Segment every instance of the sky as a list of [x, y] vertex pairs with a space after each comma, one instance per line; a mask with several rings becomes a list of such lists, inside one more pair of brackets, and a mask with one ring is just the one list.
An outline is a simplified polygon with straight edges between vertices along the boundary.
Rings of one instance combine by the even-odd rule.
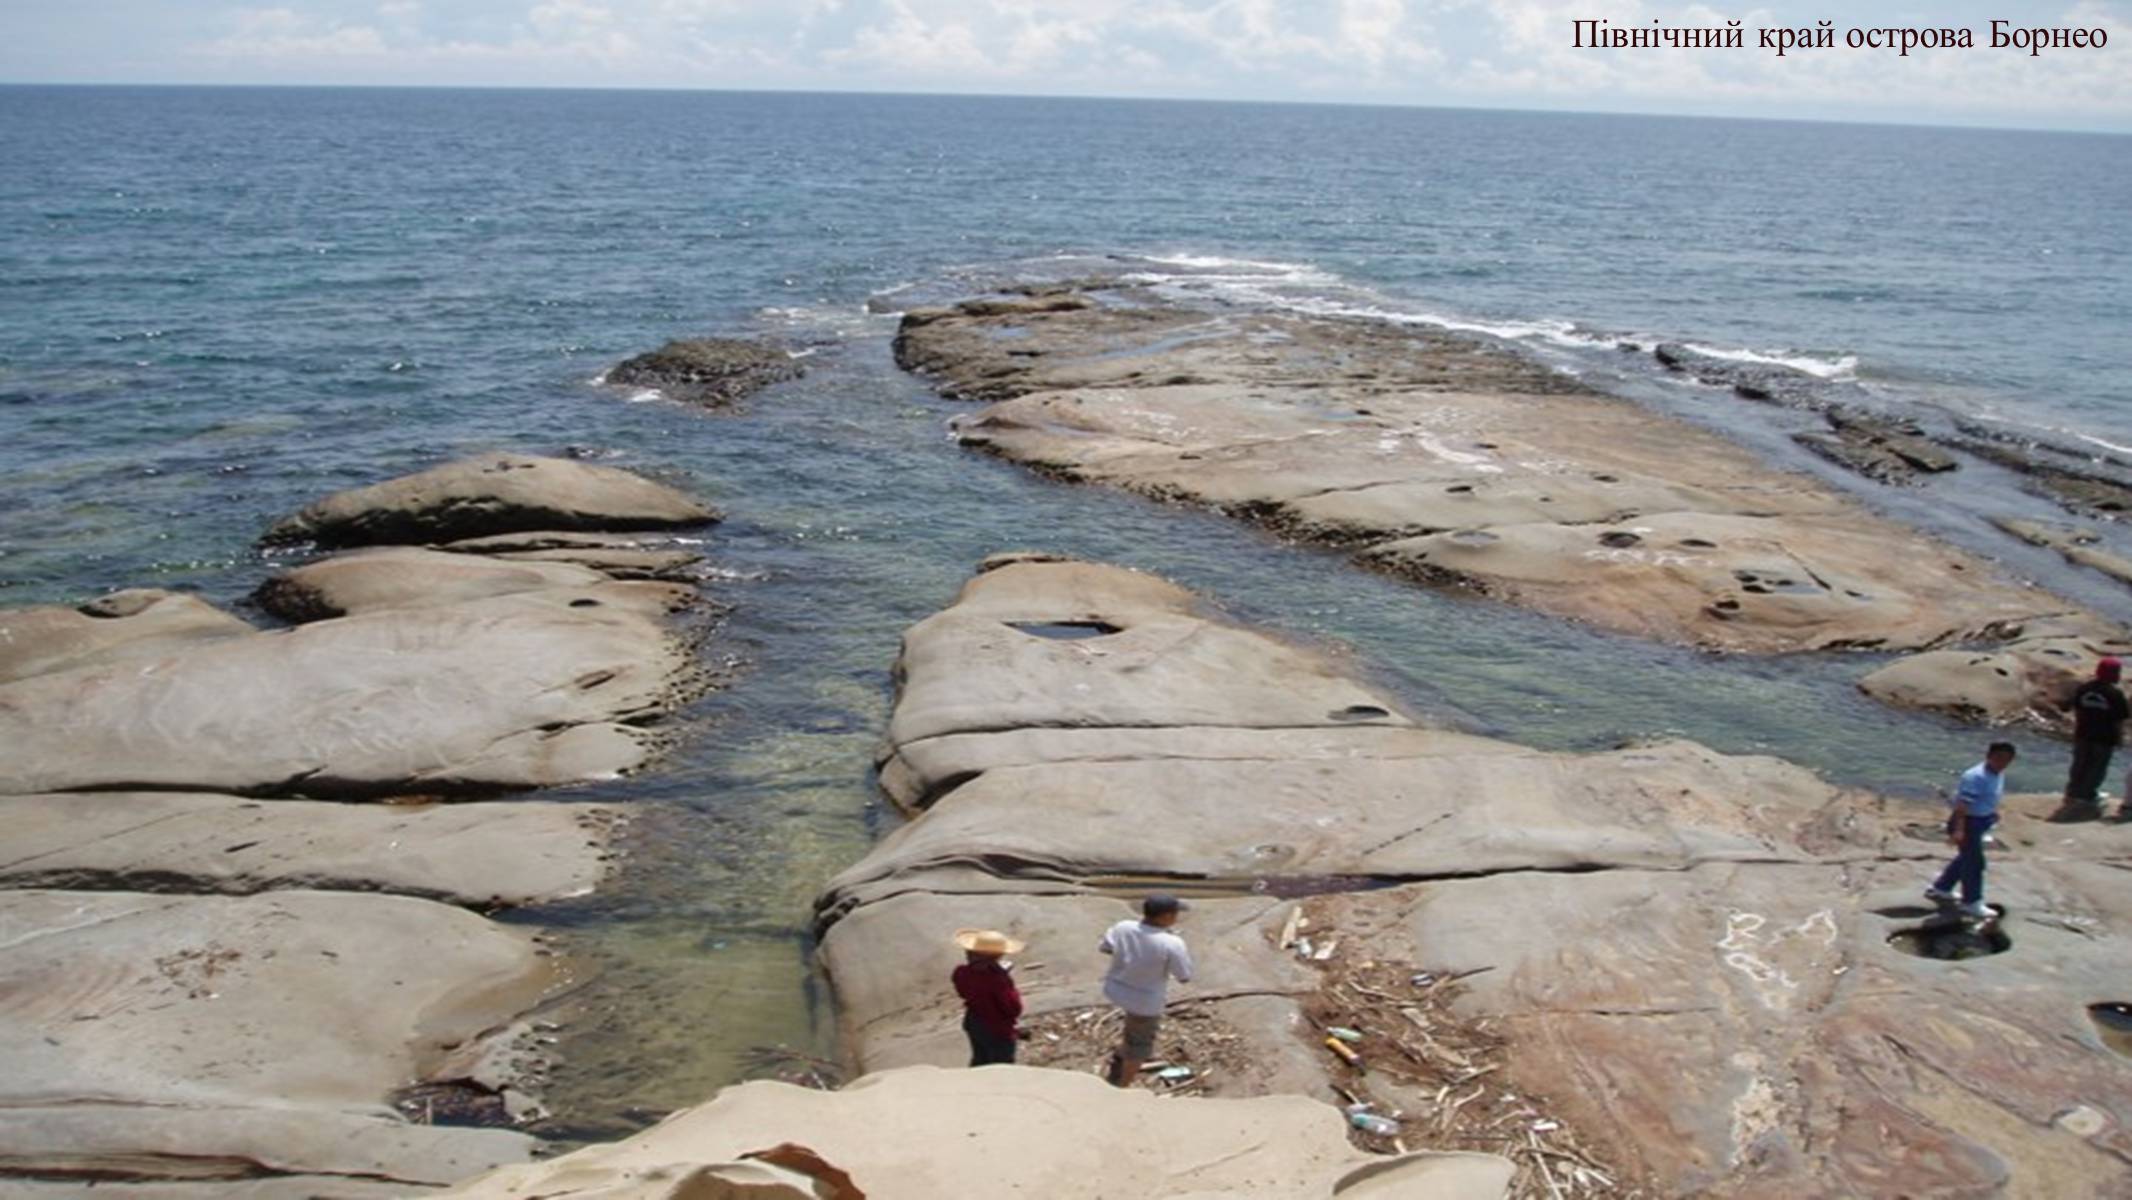
[[[1619, 0], [416, 0], [66, 0], [0, 0], [0, 82], [159, 83], [694, 88], [1083, 95], [1398, 104], [1991, 125], [2132, 131], [2132, 0], [1941, 0], [1937, 3], [1769, 4], [1732, 8]], [[1574, 21], [1604, 17], [1616, 25], [1715, 27], [1737, 18], [1748, 32], [1744, 49], [1576, 49]], [[2112, 44], [2101, 50], [1996, 51], [1985, 45], [1992, 18], [2015, 24], [2106, 29]], [[1842, 47], [1848, 27], [1970, 27], [1976, 49], [1893, 51]], [[1778, 56], [1757, 46], [1756, 28], [1809, 25], [1835, 19], [1839, 47]]]

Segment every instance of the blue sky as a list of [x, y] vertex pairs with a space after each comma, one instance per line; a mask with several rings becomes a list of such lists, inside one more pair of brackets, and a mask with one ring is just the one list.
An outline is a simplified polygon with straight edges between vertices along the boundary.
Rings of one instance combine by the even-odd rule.
[[[1146, 96], [1450, 105], [1986, 124], [2132, 131], [2132, 0], [1943, 0], [1939, 3], [1768, 4], [1735, 8], [1612, 0], [782, 0], [368, 0], [352, 3], [317, 0], [0, 0], [0, 81], [735, 88]], [[1991, 18], [2012, 15], [2023, 24], [2105, 27], [2114, 43], [2106, 49], [2024, 53], [1984, 48], [1913, 53], [1838, 48], [1778, 58], [1752, 45], [1740, 50], [1577, 50], [1571, 43], [1576, 18], [1714, 26], [1736, 17], [1748, 27], [1810, 24], [1972, 26], [1981, 40]]]

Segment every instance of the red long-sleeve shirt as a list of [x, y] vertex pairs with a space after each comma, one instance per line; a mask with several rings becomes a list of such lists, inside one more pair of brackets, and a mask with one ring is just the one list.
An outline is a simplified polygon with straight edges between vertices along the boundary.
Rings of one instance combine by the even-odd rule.
[[954, 969], [951, 977], [954, 987], [966, 1006], [966, 1010], [987, 1031], [1003, 1039], [1015, 1038], [1016, 1026], [1023, 1009], [1022, 1000], [1010, 973], [995, 962], [982, 963], [966, 963]]

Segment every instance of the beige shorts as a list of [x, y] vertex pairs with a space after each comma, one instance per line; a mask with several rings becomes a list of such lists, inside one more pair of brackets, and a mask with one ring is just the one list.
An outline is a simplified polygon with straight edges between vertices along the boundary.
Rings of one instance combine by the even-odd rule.
[[1152, 1058], [1161, 1021], [1160, 1016], [1140, 1016], [1126, 1014], [1124, 1018], [1122, 1045], [1124, 1057], [1139, 1062]]

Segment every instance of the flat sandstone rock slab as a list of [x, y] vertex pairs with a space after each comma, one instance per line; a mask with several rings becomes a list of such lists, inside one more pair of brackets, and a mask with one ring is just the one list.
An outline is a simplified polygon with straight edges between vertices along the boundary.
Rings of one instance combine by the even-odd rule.
[[620, 811], [607, 806], [533, 801], [411, 806], [247, 799], [211, 794], [102, 792], [0, 797], [0, 825], [9, 831], [0, 861], [0, 888], [128, 888], [240, 893], [297, 888], [393, 892], [471, 905], [523, 905], [590, 892], [604, 876], [603, 847]]
[[531, 530], [614, 530], [684, 528], [717, 521], [716, 511], [671, 488], [628, 471], [562, 459], [513, 454], [490, 454], [448, 463], [415, 474], [331, 495], [272, 527], [262, 540], [272, 545], [308, 541], [330, 546], [428, 543]]
[[[649, 753], [649, 735], [631, 724], [658, 717], [678, 702], [690, 658], [688, 647], [661, 620], [608, 602], [597, 590], [579, 608], [566, 591], [377, 613], [207, 643], [150, 664], [86, 668], [0, 685], [0, 744], [14, 748], [0, 770], [0, 792], [31, 793], [88, 789], [160, 789], [329, 797], [535, 787], [613, 776], [641, 764]], [[602, 588], [664, 587], [609, 583]]]
[[1259, 728], [1330, 724], [1345, 719], [1411, 723], [1389, 712], [1386, 699], [1327, 666], [1319, 655], [1202, 615], [1192, 594], [1154, 577], [1113, 566], [1078, 562], [1018, 562], [984, 573], [967, 583], [953, 606], [906, 631], [898, 670], [902, 686], [888, 738], [895, 746], [944, 735], [1037, 725], [1121, 727], [1217, 726]]
[[[1778, 469], [1715, 433], [1597, 392], [1568, 377], [1473, 338], [1376, 322], [1230, 310], [1205, 311], [1162, 300], [1121, 280], [1091, 280], [1039, 300], [982, 300], [906, 313], [896, 344], [897, 361], [952, 396], [993, 402], [953, 423], [961, 442], [1053, 475], [1212, 507], [1287, 535], [1355, 549], [1363, 561], [1393, 572], [1625, 633], [1697, 647], [1757, 653], [1846, 648], [1925, 650], [1963, 639], [2003, 639], [2012, 626], [2071, 607], [2002, 574], [1990, 562], [1880, 517], [1807, 475]], [[1891, 701], [1964, 712], [1962, 689], [1992, 684], [1973, 666], [1936, 688], [1870, 688]], [[2057, 698], [2034, 691], [2024, 707], [2046, 708]]]
[[0, 1160], [35, 1175], [35, 1163], [72, 1163], [77, 1170], [150, 1162], [145, 1174], [186, 1174], [186, 1157], [223, 1152], [289, 1173], [351, 1173], [434, 1180], [448, 1168], [480, 1169], [479, 1157], [523, 1154], [524, 1139], [482, 1131], [447, 1142], [393, 1120], [383, 1103], [393, 1091], [442, 1067], [447, 1055], [524, 1014], [554, 981], [553, 969], [527, 936], [451, 906], [402, 897], [295, 891], [246, 897], [0, 891], [0, 1057], [10, 1065], [0, 1083]]
[[271, 578], [256, 591], [255, 598], [266, 610], [289, 621], [304, 622], [392, 609], [439, 606], [496, 596], [563, 588], [586, 588], [605, 582], [606, 576], [590, 568], [560, 563], [512, 562], [481, 555], [451, 553], [412, 547], [384, 547], [351, 552], [297, 567]]
[[[990, 1067], [975, 1071], [917, 1068], [874, 1074], [832, 1093], [767, 1082], [745, 1083], [622, 1143], [588, 1148], [547, 1164], [505, 1168], [443, 1195], [463, 1200], [579, 1195], [645, 1200], [741, 1194], [721, 1168], [740, 1165], [742, 1156], [790, 1143], [805, 1147], [847, 1176], [869, 1200], [929, 1200], [974, 1195], [1043, 1197], [1047, 1200], [1200, 1200], [1244, 1196], [1268, 1200], [1327, 1200], [1336, 1195], [1401, 1196], [1419, 1200], [1501, 1200], [1512, 1176], [1509, 1162], [1485, 1155], [1415, 1155], [1389, 1160], [1361, 1154], [1347, 1143], [1343, 1115], [1330, 1105], [1294, 1096], [1238, 1100], [1174, 1099], [1116, 1091], [1091, 1076], [1021, 1067]], [[805, 1200], [818, 1194], [804, 1175], [784, 1182], [763, 1173], [760, 1196]]]
[[0, 609], [0, 683], [81, 667], [158, 658], [204, 642], [254, 633], [253, 626], [192, 596], [150, 589], [132, 589], [111, 594], [79, 606], [37, 606]]

